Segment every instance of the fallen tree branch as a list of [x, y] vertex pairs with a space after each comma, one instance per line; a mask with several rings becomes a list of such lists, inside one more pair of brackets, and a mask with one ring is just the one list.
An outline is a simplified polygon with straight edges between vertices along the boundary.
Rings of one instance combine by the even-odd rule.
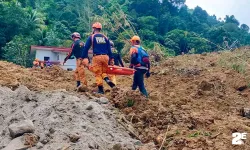
[[119, 122], [128, 132], [129, 130], [130, 135], [131, 134], [139, 140], [141, 140], [137, 134], [132, 131], [132, 130], [127, 127], [127, 125], [126, 125], [120, 120], [118, 120], [118, 124]]
[[160, 147], [159, 150], [161, 150], [166, 140], [167, 135], [169, 127], [170, 126], [167, 126], [167, 130], [165, 134], [164, 138]]
[[211, 139], [213, 139], [222, 134], [221, 132], [213, 136], [211, 136]]

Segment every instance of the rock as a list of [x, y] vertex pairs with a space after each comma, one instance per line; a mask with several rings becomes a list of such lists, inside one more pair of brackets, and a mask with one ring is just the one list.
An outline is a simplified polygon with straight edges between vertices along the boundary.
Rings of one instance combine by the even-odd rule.
[[93, 108], [93, 106], [92, 105], [88, 105], [86, 108], [86, 110], [92, 110]]
[[245, 117], [249, 119], [250, 119], [250, 108], [241, 108], [240, 111], [241, 116]]
[[142, 142], [138, 140], [139, 141], [134, 142], [134, 145], [139, 146], [143, 145], [142, 144]]
[[42, 149], [44, 145], [40, 142], [38, 142], [36, 146], [37, 149]]
[[206, 81], [202, 81], [198, 86], [198, 90], [199, 89], [203, 91], [212, 91], [210, 90], [214, 89], [214, 85], [213, 84]]
[[79, 138], [80, 140], [80, 135], [76, 134], [70, 134], [69, 137], [70, 141], [74, 143], [78, 142]]
[[122, 146], [119, 142], [119, 144], [115, 144], [113, 147], [113, 150], [122, 150]]
[[92, 149], [99, 149], [99, 145], [98, 145], [93, 141], [89, 143], [88, 142], [88, 147]]
[[99, 100], [99, 104], [108, 104], [109, 102], [109, 100], [107, 98], [103, 97], [102, 96]]
[[55, 129], [51, 128], [49, 130], [50, 134], [54, 134], [55, 133]]
[[47, 144], [50, 140], [50, 138], [49, 137], [45, 135], [41, 135], [40, 138], [40, 142], [43, 144]]
[[1, 150], [25, 150], [29, 148], [29, 145], [24, 145], [25, 141], [24, 136], [20, 136], [22, 137], [18, 137], [14, 139], [3, 149]]
[[23, 135], [25, 133], [33, 133], [35, 130], [33, 122], [30, 120], [25, 120], [23, 121], [22, 121], [18, 123], [11, 124], [9, 127], [10, 136], [13, 138], [17, 137], [18, 136]]

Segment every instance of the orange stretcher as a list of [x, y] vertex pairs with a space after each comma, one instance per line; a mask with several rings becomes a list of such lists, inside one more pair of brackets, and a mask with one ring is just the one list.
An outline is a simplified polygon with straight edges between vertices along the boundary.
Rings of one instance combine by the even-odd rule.
[[[134, 69], [124, 67], [114, 66], [108, 66], [108, 69], [106, 73], [108, 74], [119, 75], [133, 75], [135, 71]], [[91, 66], [90, 65], [89, 70], [93, 72], [93, 67]]]
[[124, 67], [114, 66], [109, 66], [107, 72], [107, 74], [122, 75], [133, 75], [135, 71], [134, 69]]

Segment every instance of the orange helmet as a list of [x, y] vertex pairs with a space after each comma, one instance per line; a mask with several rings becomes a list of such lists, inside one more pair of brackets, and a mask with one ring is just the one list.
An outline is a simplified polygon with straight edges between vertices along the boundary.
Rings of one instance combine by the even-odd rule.
[[92, 28], [102, 29], [102, 24], [98, 22], [95, 22], [92, 26]]
[[140, 37], [138, 36], [133, 36], [130, 41], [132, 42], [133, 41], [140, 41]]
[[80, 34], [78, 32], [74, 32], [71, 36], [72, 40], [74, 38], [81, 38]]

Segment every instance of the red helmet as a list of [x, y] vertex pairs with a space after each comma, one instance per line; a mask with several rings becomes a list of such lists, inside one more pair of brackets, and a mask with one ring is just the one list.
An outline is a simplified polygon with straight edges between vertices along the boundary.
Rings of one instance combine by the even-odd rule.
[[102, 24], [98, 22], [95, 22], [92, 26], [92, 28], [102, 29]]
[[74, 38], [81, 38], [81, 36], [78, 32], [74, 32], [71, 36], [72, 40]]

